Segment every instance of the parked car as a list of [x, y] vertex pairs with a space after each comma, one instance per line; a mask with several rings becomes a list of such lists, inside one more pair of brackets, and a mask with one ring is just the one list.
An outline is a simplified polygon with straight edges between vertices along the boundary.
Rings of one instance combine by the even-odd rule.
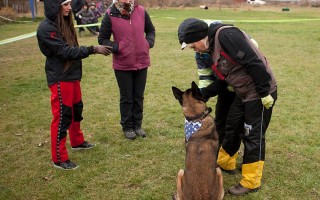
[[256, 5], [262, 5], [266, 4], [266, 2], [261, 0], [247, 0], [248, 5], [249, 4]]

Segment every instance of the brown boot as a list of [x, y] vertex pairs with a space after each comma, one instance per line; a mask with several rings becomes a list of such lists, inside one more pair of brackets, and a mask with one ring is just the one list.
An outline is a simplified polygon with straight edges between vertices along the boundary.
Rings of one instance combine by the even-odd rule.
[[254, 189], [250, 189], [243, 186], [240, 183], [236, 185], [229, 188], [228, 191], [230, 194], [234, 195], [239, 196], [249, 193], [253, 192], [257, 192], [259, 189], [259, 187]]

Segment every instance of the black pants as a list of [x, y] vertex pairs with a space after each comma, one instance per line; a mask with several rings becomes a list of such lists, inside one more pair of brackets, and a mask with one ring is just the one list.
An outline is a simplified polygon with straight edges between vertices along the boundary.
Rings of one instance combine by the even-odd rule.
[[[261, 99], [250, 101], [244, 103], [237, 95], [230, 109], [225, 130], [226, 135], [222, 145], [223, 148], [229, 155], [231, 157], [238, 152], [241, 142], [241, 135], [237, 130], [239, 125], [244, 126], [244, 134], [242, 139], [244, 144], [244, 149], [243, 164], [251, 163], [259, 161], [264, 161], [265, 157], [265, 134], [269, 124], [272, 114], [273, 105], [271, 108], [267, 109], [262, 105]], [[277, 98], [277, 90], [270, 95], [274, 98], [274, 104]]]
[[[233, 102], [236, 95], [235, 92], [231, 92], [227, 89], [222, 92], [218, 94], [217, 98], [217, 102], [215, 107], [215, 124], [219, 137], [219, 147], [220, 147], [222, 143], [225, 136], [225, 128], [228, 114], [231, 106]], [[243, 127], [242, 129], [242, 133], [243, 131]], [[243, 124], [242, 122], [241, 127]]]
[[115, 70], [115, 74], [120, 92], [120, 109], [121, 119], [120, 123], [122, 126], [123, 131], [134, 130], [141, 128], [143, 116], [143, 107], [144, 93], [146, 84], [147, 74], [147, 68], [135, 71], [127, 71]]

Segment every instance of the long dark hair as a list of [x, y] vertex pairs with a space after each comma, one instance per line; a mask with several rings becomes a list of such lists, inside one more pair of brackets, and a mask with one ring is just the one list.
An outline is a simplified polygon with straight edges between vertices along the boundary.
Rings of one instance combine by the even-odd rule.
[[[74, 26], [72, 12], [67, 16], [64, 16], [62, 11], [62, 7], [61, 5], [56, 21], [59, 31], [63, 38], [69, 46], [76, 47], [74, 46], [78, 47], [79, 46], [76, 33]], [[64, 65], [64, 69], [63, 72], [67, 71], [71, 65], [72, 63], [72, 61], [71, 60], [67, 60]]]

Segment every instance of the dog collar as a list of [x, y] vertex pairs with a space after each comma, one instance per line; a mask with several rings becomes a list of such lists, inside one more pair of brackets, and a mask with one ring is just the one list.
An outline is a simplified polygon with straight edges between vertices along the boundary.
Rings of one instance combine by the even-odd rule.
[[186, 141], [188, 141], [192, 135], [200, 129], [202, 125], [202, 121], [188, 121], [186, 118], [185, 120], [185, 126], [184, 130], [185, 130]]
[[211, 107], [207, 107], [204, 112], [195, 116], [190, 117], [186, 116], [185, 117], [187, 121], [188, 121], [202, 120], [203, 119], [212, 112], [212, 108]]

